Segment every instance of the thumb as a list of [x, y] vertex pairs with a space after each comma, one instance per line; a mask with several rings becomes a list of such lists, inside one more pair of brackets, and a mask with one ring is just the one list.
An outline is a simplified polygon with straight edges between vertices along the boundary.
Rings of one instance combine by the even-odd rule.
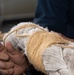
[[20, 51], [16, 49], [12, 46], [10, 42], [7, 42], [5, 46], [7, 50], [7, 52], [13, 55], [15, 55], [19, 53], [20, 53]]
[[12, 60], [15, 64], [22, 65], [25, 61], [26, 60], [23, 54], [21, 54], [23, 53], [13, 47], [10, 42], [7, 42], [5, 46], [6, 46], [7, 51], [10, 56], [11, 62]]

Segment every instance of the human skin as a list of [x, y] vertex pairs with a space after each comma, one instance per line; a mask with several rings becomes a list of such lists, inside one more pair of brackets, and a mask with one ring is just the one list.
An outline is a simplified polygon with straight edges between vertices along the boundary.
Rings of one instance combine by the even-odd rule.
[[12, 75], [10, 74], [15, 75], [19, 75], [27, 71], [29, 67], [28, 66], [28, 61], [26, 59], [25, 55], [21, 52], [18, 50], [17, 50], [14, 48], [13, 47], [10, 43], [11, 42], [7, 42], [6, 45], [6, 50], [5, 52], [4, 48], [2, 44], [0, 44], [0, 72], [4, 75]]

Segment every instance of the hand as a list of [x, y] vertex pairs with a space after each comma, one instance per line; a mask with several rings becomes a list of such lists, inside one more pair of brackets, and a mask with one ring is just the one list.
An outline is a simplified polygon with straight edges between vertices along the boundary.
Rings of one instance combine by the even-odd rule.
[[11, 42], [7, 42], [6, 44], [6, 48], [8, 53], [10, 57], [10, 60], [15, 64], [14, 67], [14, 71], [13, 75], [19, 75], [23, 73], [24, 72], [29, 68], [28, 63], [23, 53], [18, 50], [17, 50], [14, 48], [13, 47], [10, 43]]
[[9, 75], [13, 73], [13, 69], [14, 65], [13, 62], [9, 61], [9, 56], [5, 51], [3, 46], [0, 42], [0, 73], [2, 73], [2, 75]]

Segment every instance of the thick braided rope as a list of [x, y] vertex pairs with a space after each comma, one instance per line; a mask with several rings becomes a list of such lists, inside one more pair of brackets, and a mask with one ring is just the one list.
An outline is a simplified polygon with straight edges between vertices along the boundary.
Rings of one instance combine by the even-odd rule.
[[[16, 32], [16, 36], [18, 37], [22, 37], [29, 36], [30, 37], [28, 42], [27, 45], [27, 54], [28, 58], [32, 65], [33, 63], [34, 67], [37, 67], [35, 68], [45, 73], [45, 71], [42, 61], [41, 53], [42, 54], [46, 48], [53, 44], [67, 43], [71, 42], [67, 40], [62, 37], [58, 34], [54, 32], [48, 32], [39, 26], [35, 24], [30, 24], [32, 25], [28, 24], [27, 25], [21, 26], [12, 31], [9, 32], [4, 39], [3, 43], [4, 41], [4, 46], [5, 44], [5, 40], [8, 36], [14, 32]], [[24, 28], [28, 28], [29, 27], [38, 28], [42, 30], [43, 31], [38, 31], [34, 33], [30, 36], [26, 34], [22, 36], [22, 35], [17, 34], [17, 31], [20, 30]], [[65, 47], [64, 45], [63, 47]]]
[[[45, 73], [45, 70], [42, 59], [42, 54], [45, 50], [45, 49], [54, 44], [69, 44], [70, 42], [70, 41], [65, 39], [57, 33], [55, 32], [46, 32], [40, 31], [35, 33], [34, 33], [31, 35], [27, 44], [27, 56], [31, 64], [33, 64], [36, 69], [40, 71]], [[63, 45], [62, 47], [64, 47]]]

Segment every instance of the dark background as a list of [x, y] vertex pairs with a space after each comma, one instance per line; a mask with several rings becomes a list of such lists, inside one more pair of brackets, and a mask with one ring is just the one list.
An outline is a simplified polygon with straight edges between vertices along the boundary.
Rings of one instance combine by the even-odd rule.
[[4, 32], [3, 33], [7, 32], [14, 26], [21, 22], [32, 22], [33, 21], [33, 17], [31, 18], [26, 18], [14, 20], [6, 20], [1, 23], [0, 31]]

